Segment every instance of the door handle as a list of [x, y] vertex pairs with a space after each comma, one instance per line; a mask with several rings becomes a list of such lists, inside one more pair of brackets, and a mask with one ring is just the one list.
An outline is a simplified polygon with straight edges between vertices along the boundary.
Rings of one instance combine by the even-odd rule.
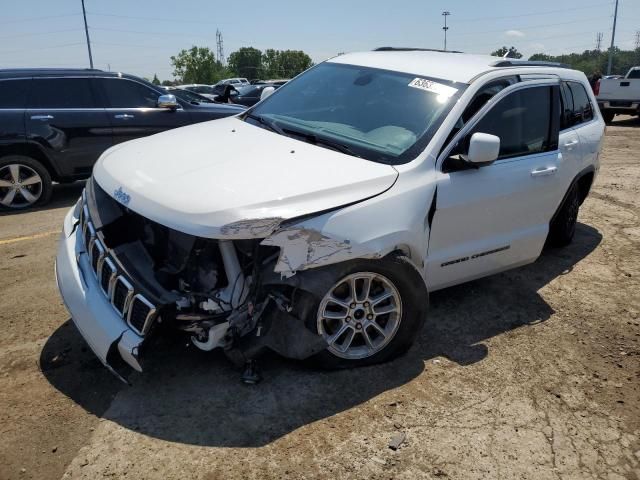
[[578, 140], [574, 140], [567, 142], [563, 145], [566, 147], [570, 147], [574, 146], [578, 144]]
[[32, 120], [47, 120], [54, 119], [54, 116], [50, 115], [33, 115], [29, 118]]
[[557, 167], [553, 166], [551, 167], [544, 167], [536, 169], [531, 172], [531, 177], [536, 177], [547, 176], [555, 174], [557, 171]]
[[130, 119], [135, 118], [135, 116], [130, 114], [118, 114], [114, 115], [115, 120], [116, 119]]

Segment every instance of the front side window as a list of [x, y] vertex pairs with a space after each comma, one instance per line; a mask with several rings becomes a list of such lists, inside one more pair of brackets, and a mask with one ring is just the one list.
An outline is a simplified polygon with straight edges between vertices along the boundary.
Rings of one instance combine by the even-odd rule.
[[569, 88], [572, 94], [573, 100], [573, 115], [574, 119], [573, 124], [575, 125], [592, 120], [593, 118], [593, 109], [587, 93], [583, 85], [576, 82], [567, 82]]
[[93, 108], [97, 107], [92, 92], [89, 78], [34, 78], [29, 101], [29, 108], [48, 109], [74, 109]]
[[491, 134], [499, 137], [501, 142], [500, 146], [499, 159], [528, 155], [548, 151], [556, 144], [551, 141], [551, 120], [553, 112], [552, 96], [553, 92], [552, 87], [545, 86], [528, 88], [516, 91], [499, 101], [476, 125], [466, 138], [470, 138], [475, 132]]
[[341, 150], [374, 161], [395, 164], [404, 163], [415, 158], [426, 145], [467, 85], [438, 79], [420, 77], [414, 74], [327, 62], [308, 71], [289, 83], [253, 109], [247, 119], [258, 118], [273, 124], [280, 133], [324, 146], [328, 143], [339, 146]]
[[26, 97], [28, 92], [31, 79], [9, 79], [0, 81], [0, 109], [25, 108], [26, 102]]
[[114, 108], [153, 108], [157, 107], [157, 100], [161, 94], [141, 84], [130, 80], [118, 78], [110, 78], [106, 79], [102, 78], [101, 82], [110, 106]]

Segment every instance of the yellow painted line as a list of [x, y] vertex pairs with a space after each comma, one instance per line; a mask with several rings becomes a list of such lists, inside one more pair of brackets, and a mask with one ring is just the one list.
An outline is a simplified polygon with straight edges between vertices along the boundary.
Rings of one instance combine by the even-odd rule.
[[4, 245], [8, 244], [17, 243], [23, 241], [31, 240], [45, 237], [60, 233], [60, 231], [58, 230], [36, 234], [20, 237], [5, 239], [0, 239], [0, 245]]

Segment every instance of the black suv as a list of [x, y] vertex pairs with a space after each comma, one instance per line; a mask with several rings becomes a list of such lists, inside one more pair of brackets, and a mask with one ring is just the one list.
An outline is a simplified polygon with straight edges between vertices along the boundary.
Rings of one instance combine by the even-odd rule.
[[18, 209], [46, 203], [51, 197], [52, 181], [64, 183], [89, 177], [94, 163], [103, 151], [115, 144], [189, 124], [231, 116], [244, 111], [244, 107], [225, 104], [189, 102], [169, 94], [161, 88], [134, 76], [97, 70], [79, 69], [14, 69], [0, 71], [0, 209]]

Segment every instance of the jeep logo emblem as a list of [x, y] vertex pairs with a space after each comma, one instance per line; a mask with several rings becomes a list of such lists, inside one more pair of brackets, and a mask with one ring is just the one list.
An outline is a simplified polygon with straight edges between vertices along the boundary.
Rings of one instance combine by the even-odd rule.
[[122, 187], [119, 187], [118, 189], [114, 191], [113, 195], [116, 200], [122, 204], [126, 206], [128, 205], [131, 199], [130, 195], [123, 191]]

